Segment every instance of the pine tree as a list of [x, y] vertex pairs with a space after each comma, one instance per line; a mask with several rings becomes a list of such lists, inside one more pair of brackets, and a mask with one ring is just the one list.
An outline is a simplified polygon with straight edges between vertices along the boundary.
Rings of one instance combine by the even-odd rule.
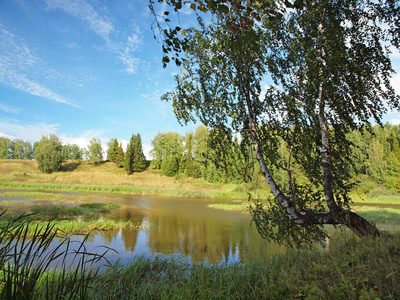
[[124, 167], [124, 152], [122, 147], [122, 143], [120, 143], [119, 147], [118, 145], [115, 161], [117, 167], [120, 168]]
[[107, 158], [109, 161], [114, 162], [116, 161], [116, 157], [118, 152], [118, 148], [119, 146], [118, 141], [116, 138], [112, 138], [108, 143]]
[[125, 155], [124, 166], [124, 170], [125, 170], [127, 174], [131, 174], [133, 172], [132, 168], [133, 158], [134, 153], [133, 148], [135, 137], [133, 134], [130, 141], [130, 143], [128, 143], [127, 148]]
[[144, 155], [142, 147], [141, 138], [140, 134], [138, 133], [135, 138], [134, 140], [133, 149], [133, 156], [132, 171], [135, 172], [141, 172], [145, 170], [146, 168], [146, 158]]

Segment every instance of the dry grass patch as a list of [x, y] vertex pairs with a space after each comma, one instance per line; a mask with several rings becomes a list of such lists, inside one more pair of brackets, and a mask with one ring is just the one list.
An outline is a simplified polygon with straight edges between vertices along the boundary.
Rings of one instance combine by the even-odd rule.
[[51, 174], [45, 174], [40, 172], [35, 161], [23, 160], [0, 160], [0, 188], [46, 190], [67, 190], [97, 192], [107, 192], [152, 195], [162, 195], [192, 197], [247, 198], [247, 192], [241, 185], [235, 184], [219, 184], [209, 183], [202, 179], [198, 179], [183, 177], [177, 179], [170, 177], [160, 175], [159, 172], [151, 167], [143, 172], [130, 175], [126, 175], [123, 169], [117, 168], [114, 163], [108, 162], [95, 166], [87, 162], [68, 161], [63, 163], [62, 170]]

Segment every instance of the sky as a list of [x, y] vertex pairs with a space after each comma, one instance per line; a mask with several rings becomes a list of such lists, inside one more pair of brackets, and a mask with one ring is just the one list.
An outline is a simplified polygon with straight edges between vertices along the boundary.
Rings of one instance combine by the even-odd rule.
[[[77, 144], [81, 147], [86, 147], [92, 138], [100, 138], [104, 150], [110, 138], [116, 138], [125, 145], [133, 134], [141, 133], [144, 154], [150, 159], [151, 141], [158, 132], [174, 131], [182, 135], [189, 131], [194, 131], [200, 123], [182, 127], [174, 116], [171, 104], [160, 100], [163, 94], [173, 90], [175, 86], [173, 76], [179, 73], [179, 69], [172, 63], [164, 69], [161, 62], [162, 56], [161, 46], [154, 38], [151, 28], [153, 17], [150, 13], [147, 0], [0, 0], [0, 136], [34, 142], [40, 140], [41, 135], [58, 134], [63, 144]], [[400, 54], [396, 49], [391, 57], [396, 73], [392, 83], [400, 94]], [[194, 15], [185, 17], [191, 10], [183, 10], [182, 15], [182, 28], [189, 27], [195, 20]], [[382, 121], [400, 125], [400, 112], [391, 112]]]

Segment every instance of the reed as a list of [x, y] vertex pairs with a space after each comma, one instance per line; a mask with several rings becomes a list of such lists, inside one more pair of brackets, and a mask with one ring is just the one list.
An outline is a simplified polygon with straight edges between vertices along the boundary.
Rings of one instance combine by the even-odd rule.
[[43, 227], [47, 224], [51, 225], [51, 230], [58, 236], [64, 236], [74, 234], [86, 234], [92, 232], [90, 231], [99, 230], [104, 231], [108, 230], [131, 229], [136, 230], [148, 227], [148, 225], [140, 223], [135, 224], [130, 221], [125, 222], [108, 219], [101, 220], [83, 221], [70, 220], [34, 222], [34, 227], [29, 224], [24, 224], [23, 228], [26, 230], [26, 236], [29, 237], [35, 236], [36, 233], [42, 234], [46, 231], [46, 227]]
[[[51, 246], [57, 235], [57, 230], [52, 223], [32, 225], [25, 221], [26, 216], [22, 215], [14, 220], [1, 224], [0, 229], [0, 241], [1, 245], [0, 252], [0, 299], [82, 299], [87, 298], [88, 293], [98, 275], [98, 269], [94, 265], [105, 259], [106, 250], [103, 254], [89, 253], [84, 246], [85, 240], [77, 244], [77, 248], [73, 247], [70, 239], [66, 238], [61, 239], [55, 247]], [[0, 214], [0, 219], [4, 214], [4, 212]], [[75, 265], [72, 269], [70, 264]]]

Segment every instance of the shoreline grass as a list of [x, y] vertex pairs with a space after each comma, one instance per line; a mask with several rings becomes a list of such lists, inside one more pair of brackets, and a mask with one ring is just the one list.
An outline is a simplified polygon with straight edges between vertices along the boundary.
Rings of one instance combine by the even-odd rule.
[[212, 208], [217, 209], [231, 211], [236, 211], [244, 213], [248, 213], [248, 208], [249, 204], [246, 202], [242, 202], [244, 203], [228, 204], [223, 203], [211, 204], [210, 204], [206, 206]]
[[[110, 219], [104, 219], [102, 220], [93, 220], [89, 221], [79, 220], [80, 221], [72, 220], [42, 221], [36, 221], [29, 224], [24, 224], [23, 230], [26, 231], [26, 237], [30, 238], [38, 234], [43, 234], [46, 229], [47, 225], [51, 225], [52, 231], [57, 237], [62, 236], [66, 236], [76, 234], [87, 234], [93, 231], [102, 231], [113, 230], [128, 229], [137, 230], [147, 228], [151, 225], [147, 224], [139, 223], [134, 224], [133, 222], [129, 221], [117, 221]], [[7, 221], [0, 221], [0, 227], [4, 227]]]
[[186, 262], [171, 258], [156, 257], [152, 258], [138, 257], [131, 263], [126, 265], [116, 264], [108, 268], [97, 277], [94, 288], [96, 292], [89, 295], [91, 299], [230, 299], [371, 299], [400, 299], [400, 293], [400, 235], [385, 235], [376, 240], [370, 238], [354, 239], [344, 236], [332, 239], [326, 251], [320, 248], [292, 250], [287, 253], [273, 256], [247, 264], [242, 263], [213, 265], [199, 264], [191, 265]]
[[247, 193], [230, 191], [232, 192], [216, 191], [194, 191], [169, 189], [164, 187], [144, 186], [138, 186], [132, 185], [128, 186], [124, 185], [118, 186], [84, 185], [80, 185], [39, 183], [32, 183], [0, 182], [0, 189], [7, 190], [25, 190], [48, 191], [86, 192], [111, 193], [120, 194], [143, 195], [168, 196], [194, 198], [218, 198], [222, 199], [227, 198], [231, 198], [244, 199], [248, 197]]
[[[400, 233], [392, 234], [386, 233], [375, 239], [368, 237], [354, 239], [345, 234], [338, 235], [330, 240], [325, 249], [317, 246], [309, 248], [292, 249], [283, 254], [274, 255], [250, 263], [216, 264], [192, 264], [187, 260], [174, 257], [157, 256], [153, 257], [137, 256], [128, 264], [115, 263], [105, 265], [101, 273], [96, 265], [86, 263], [102, 261], [104, 254], [88, 253], [82, 241], [77, 251], [69, 248], [69, 240], [62, 240], [61, 245], [67, 245], [66, 251], [60, 247], [50, 250], [50, 256], [44, 251], [56, 237], [51, 225], [47, 225], [43, 236], [36, 231], [34, 238], [28, 240], [23, 226], [18, 226], [17, 234], [7, 239], [9, 232], [15, 227], [12, 222], [0, 228], [1, 237], [6, 240], [7, 247], [0, 248], [0, 275], [4, 282], [0, 286], [0, 295], [7, 299], [44, 299], [68, 298], [74, 299], [256, 299], [400, 299]], [[81, 254], [76, 268], [68, 268], [65, 256]], [[50, 266], [61, 256], [60, 268], [55, 269]], [[17, 251], [20, 247], [26, 247], [28, 254]], [[14, 253], [11, 261], [7, 261], [10, 253]], [[10, 242], [17, 237], [17, 243]]]

